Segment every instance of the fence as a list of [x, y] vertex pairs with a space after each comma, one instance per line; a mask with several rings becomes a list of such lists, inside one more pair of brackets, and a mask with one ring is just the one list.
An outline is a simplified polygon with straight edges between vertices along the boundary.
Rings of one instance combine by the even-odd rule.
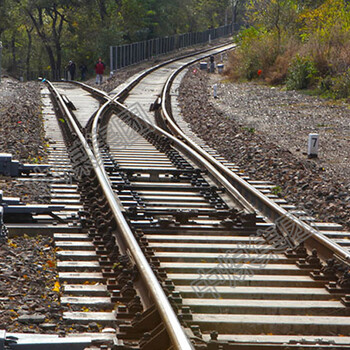
[[2, 43], [0, 40], [0, 83], [1, 81], [1, 73], [2, 75], [1, 65], [2, 51]]
[[129, 44], [117, 46], [110, 46], [110, 70], [114, 71], [124, 67], [144, 61], [154, 57], [187, 47], [199, 44], [203, 44], [212, 40], [227, 36], [233, 34], [233, 25], [232, 24], [200, 32], [187, 33], [174, 35], [169, 37], [157, 38], [145, 41]]
[[[234, 30], [238, 29], [238, 25], [229, 24], [229, 25], [207, 30], [202, 32], [197, 32], [181, 34], [165, 37], [129, 44], [117, 46], [110, 46], [110, 71], [114, 71], [124, 67], [144, 61], [160, 55], [172, 52], [184, 48], [209, 42], [213, 40], [233, 34]], [[44, 70], [40, 71], [31, 71], [27, 72], [22, 70], [20, 72], [14, 73], [19, 79], [28, 80], [35, 80], [39, 77], [44, 77], [53, 81], [60, 80], [62, 77], [67, 78], [65, 69], [63, 68], [60, 70], [54, 70], [48, 71]], [[0, 43], [0, 73], [1, 71], [1, 41]], [[78, 71], [75, 73], [78, 75]]]

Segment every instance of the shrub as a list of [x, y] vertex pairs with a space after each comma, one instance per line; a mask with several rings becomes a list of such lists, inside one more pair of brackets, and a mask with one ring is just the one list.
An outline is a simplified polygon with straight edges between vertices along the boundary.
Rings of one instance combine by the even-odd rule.
[[287, 74], [290, 61], [290, 57], [288, 52], [284, 54], [278, 56], [274, 64], [270, 67], [265, 75], [265, 79], [267, 83], [274, 85], [281, 84], [285, 81]]
[[314, 80], [318, 72], [313, 61], [310, 57], [304, 57], [297, 55], [292, 61], [290, 66], [288, 70], [287, 77], [286, 86], [288, 90], [296, 90], [305, 89], [309, 87]]
[[323, 96], [335, 99], [350, 98], [350, 68], [346, 73], [339, 74], [335, 77], [329, 76], [329, 75], [325, 77], [320, 79], [319, 84], [319, 89]]
[[350, 68], [348, 71], [338, 76], [333, 79], [333, 85], [331, 89], [335, 98], [348, 98], [350, 95]]
[[281, 48], [281, 53], [277, 57], [275, 61], [271, 66], [271, 67], [267, 69], [265, 76], [265, 81], [270, 84], [276, 85], [277, 84], [283, 84], [286, 80], [288, 70], [290, 63], [295, 55], [295, 51], [297, 53], [300, 47], [300, 42], [294, 37], [284, 37], [282, 43], [284, 44]]
[[333, 84], [333, 80], [331, 76], [327, 75], [326, 77], [320, 79], [319, 84], [319, 88], [322, 93], [328, 93], [332, 91]]
[[278, 54], [278, 39], [275, 34], [268, 32], [263, 29], [258, 30], [253, 27], [250, 27], [238, 35], [236, 39], [239, 45], [235, 51], [230, 57], [229, 63], [229, 67], [226, 71], [230, 78], [235, 79], [244, 79], [251, 80], [258, 77], [258, 71], [262, 70], [262, 76], [264, 79], [264, 73], [275, 61]]

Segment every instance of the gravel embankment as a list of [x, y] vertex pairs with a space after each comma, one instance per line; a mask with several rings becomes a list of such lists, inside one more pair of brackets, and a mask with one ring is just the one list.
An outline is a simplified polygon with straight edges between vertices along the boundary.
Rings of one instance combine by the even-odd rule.
[[[31, 237], [25, 235], [21, 237], [15, 237], [0, 245], [0, 328], [7, 332], [44, 333], [62, 333], [85, 331], [98, 331], [101, 327], [93, 322], [87, 326], [77, 325], [68, 325], [62, 320], [63, 311], [73, 311], [73, 306], [61, 306], [59, 302], [60, 286], [57, 282], [57, 271], [55, 257], [55, 251], [52, 238], [39, 236]], [[9, 78], [3, 78], [0, 87], [0, 153], [11, 153], [14, 159], [24, 162], [45, 162], [46, 158], [44, 132], [41, 115], [40, 87], [39, 83], [22, 83]], [[8, 177], [0, 176], [0, 190], [3, 190], [5, 196], [19, 196], [23, 202], [40, 202], [49, 203], [46, 185], [38, 182], [28, 182], [18, 181]]]
[[25, 162], [30, 162], [41, 161], [45, 158], [44, 133], [41, 115], [40, 87], [39, 83], [30, 82], [26, 83], [21, 83], [15, 80], [8, 78], [4, 78], [0, 84], [0, 116], [1, 120], [0, 131], [0, 148], [1, 152], [11, 153], [15, 159]]
[[59, 300], [62, 288], [58, 282], [55, 255], [52, 238], [39, 236], [30, 237], [26, 236], [9, 239], [6, 245], [0, 245], [0, 328], [10, 332], [38, 333], [55, 334], [59, 333], [94, 332], [102, 330], [104, 327], [94, 322], [85, 325], [77, 324], [68, 324], [62, 319], [64, 311], [89, 311], [86, 307], [62, 306]]
[[33, 238], [26, 237], [16, 238], [8, 241], [7, 245], [0, 245], [0, 307], [1, 311], [0, 322], [0, 329], [4, 329], [8, 332], [52, 332], [58, 329], [62, 318], [61, 308], [58, 303], [59, 289], [54, 292], [56, 275], [56, 265], [54, 255], [54, 250], [51, 245], [52, 241], [51, 238], [44, 238], [40, 236]]
[[[189, 69], [182, 83], [180, 93], [180, 101], [185, 119], [191, 124], [192, 129], [210, 145], [216, 149], [224, 156], [238, 165], [255, 180], [271, 180], [276, 186], [274, 192], [300, 207], [305, 209], [320, 221], [339, 223], [350, 229], [350, 135], [349, 131], [350, 111], [347, 105], [309, 96], [296, 92], [272, 88], [256, 83], [233, 83], [216, 74], [212, 75], [202, 71]], [[317, 132], [320, 136], [319, 159], [308, 159], [306, 154], [307, 148], [307, 137], [310, 132]], [[213, 86], [218, 82], [218, 99], [213, 98]]]
[[[57, 272], [51, 238], [44, 238], [40, 236], [33, 238], [25, 236], [8, 240], [6, 244], [0, 245], [0, 328], [8, 332], [51, 333], [62, 328], [62, 313], [58, 301], [58, 292], [53, 291]], [[38, 83], [22, 83], [10, 78], [2, 78], [0, 86], [0, 153], [11, 153], [14, 159], [24, 163], [31, 162], [45, 162], [46, 158], [44, 134], [41, 116], [40, 88]], [[24, 183], [8, 177], [0, 176], [0, 190], [3, 190], [5, 196], [19, 196], [23, 202], [49, 202], [48, 198], [42, 195], [46, 186], [39, 183]]]
[[[8, 153], [12, 154], [14, 160], [18, 160], [23, 163], [45, 163], [46, 159], [46, 146], [42, 117], [41, 110], [40, 91], [40, 87], [39, 83], [35, 82], [22, 83], [10, 78], [2, 78], [0, 85], [0, 153]], [[0, 175], [0, 190], [3, 190], [5, 196], [11, 196], [20, 197], [24, 202], [47, 203], [48, 199], [41, 194], [46, 190], [46, 186], [40, 183], [23, 183]]]

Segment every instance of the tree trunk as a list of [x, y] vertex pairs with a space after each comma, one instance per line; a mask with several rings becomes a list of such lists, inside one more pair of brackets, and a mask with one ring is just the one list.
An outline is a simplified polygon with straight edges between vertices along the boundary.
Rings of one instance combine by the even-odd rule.
[[232, 23], [234, 27], [234, 29], [236, 29], [235, 26], [237, 22], [238, 8], [238, 1], [233, 0], [232, 3]]
[[39, 16], [38, 22], [34, 16], [34, 14], [27, 9], [26, 11], [30, 18], [36, 30], [36, 31], [42, 42], [48, 55], [51, 68], [52, 69], [54, 69], [55, 65], [56, 65], [54, 55], [50, 46], [49, 41], [45, 34], [41, 29], [43, 25], [42, 14], [42, 9], [38, 8], [38, 18]]
[[28, 40], [27, 52], [26, 59], [26, 79], [29, 80], [30, 78], [30, 62], [31, 58], [32, 42], [32, 37], [31, 33], [33, 29], [32, 27], [29, 31], [29, 29], [26, 29]]
[[16, 53], [16, 40], [14, 32], [12, 35], [11, 42], [11, 46], [12, 62], [11, 67], [12, 65], [12, 72], [15, 74], [17, 74], [17, 70]]
[[56, 73], [55, 80], [59, 80], [61, 77], [61, 73], [62, 55], [62, 51], [60, 43], [58, 42], [56, 46], [56, 59], [57, 57], [56, 64]]
[[105, 0], [97, 0], [97, 2], [98, 4], [100, 17], [102, 22], [104, 21], [107, 15], [106, 5], [105, 4]]
[[44, 46], [47, 52], [49, 58], [52, 74], [52, 79], [56, 78], [55, 77], [55, 72], [54, 74], [56, 67], [56, 62], [54, 54], [51, 47], [48, 45], [44, 44]]

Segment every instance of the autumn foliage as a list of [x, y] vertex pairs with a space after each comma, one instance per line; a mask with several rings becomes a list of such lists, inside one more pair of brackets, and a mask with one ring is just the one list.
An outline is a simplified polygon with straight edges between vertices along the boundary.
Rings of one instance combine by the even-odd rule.
[[267, 82], [273, 84], [287, 83], [287, 87], [291, 89], [308, 88], [313, 87], [332, 97], [348, 97], [350, 89], [350, 74], [348, 70], [350, 65], [350, 6], [346, 0], [305, 1], [291, 0], [250, 0], [248, 8], [248, 19], [251, 26], [238, 35], [236, 39], [240, 45], [230, 58], [228, 73], [233, 79], [253, 79], [258, 77], [258, 70], [262, 71], [261, 77]]

